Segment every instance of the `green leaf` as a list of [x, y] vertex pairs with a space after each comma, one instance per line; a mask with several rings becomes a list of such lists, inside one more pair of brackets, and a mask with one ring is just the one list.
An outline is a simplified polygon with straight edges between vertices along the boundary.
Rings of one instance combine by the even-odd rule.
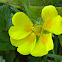
[[28, 59], [29, 61], [27, 62], [41, 62], [42, 61], [41, 57], [37, 57], [29, 56]]
[[37, 20], [38, 24], [39, 22], [40, 24], [41, 18], [40, 16]]
[[[44, 6], [30, 6], [26, 8], [25, 8], [28, 16], [31, 18], [35, 19], [36, 21], [40, 16], [41, 18], [41, 12]], [[56, 7], [57, 11], [58, 9], [59, 15], [61, 15], [62, 17], [62, 9], [61, 11], [62, 7]]]
[[58, 50], [59, 44], [58, 36], [55, 36], [54, 39], [54, 53], [57, 54], [58, 54]]
[[[19, 3], [20, 5], [19, 1], [20, 2], [19, 0], [0, 0], [1, 3], [5, 3], [14, 7], [19, 8], [20, 8]], [[17, 4], [18, 4], [18, 5], [17, 6]]]
[[45, 30], [43, 30], [43, 33], [47, 34], [50, 33], [49, 31]]
[[56, 5], [56, 7], [59, 3], [58, 4], [59, 0], [29, 0], [30, 5], [35, 6], [40, 6], [51, 5]]
[[9, 23], [7, 23], [11, 21], [11, 15], [12, 11], [8, 5], [2, 5], [4, 6], [0, 6], [0, 16], [1, 14], [0, 19], [0, 30], [3, 31], [8, 30], [8, 27]]
[[8, 32], [7, 32], [10, 27], [11, 25], [12, 27], [12, 18], [11, 17], [13, 16], [12, 11], [8, 5], [2, 5], [4, 6], [0, 6], [0, 16], [1, 14], [0, 19], [0, 50], [4, 51], [9, 50], [14, 50], [15, 48], [15, 47], [11, 45], [9, 37]]
[[0, 50], [4, 51], [9, 50], [14, 50], [15, 48], [15, 47], [11, 45], [9, 38], [9, 36], [7, 32], [0, 32]]
[[60, 35], [58, 36], [60, 41], [60, 45], [62, 46], [62, 35]]
[[58, 15], [59, 13], [62, 17], [62, 7], [56, 7], [56, 8], [58, 12]]
[[14, 62], [16, 55], [15, 56], [15, 51], [6, 51], [4, 55], [6, 55], [4, 57], [7, 62]]
[[62, 56], [54, 54], [48, 54], [45, 56], [49, 57], [58, 59], [62, 59]]
[[60, 39], [60, 43], [62, 47], [62, 39]]
[[28, 7], [30, 8], [26, 8], [27, 15], [31, 18], [35, 19], [36, 21], [40, 16], [41, 18], [41, 11], [43, 7], [31, 6]]
[[0, 51], [0, 56], [1, 54], [4, 58], [6, 62], [14, 62], [16, 55], [15, 56], [15, 51]]
[[9, 36], [7, 32], [0, 32], [0, 43], [4, 43], [9, 42]]
[[43, 56], [42, 62], [48, 62], [48, 60], [47, 56]]
[[56, 5], [57, 7], [59, 0], [0, 0], [0, 2], [8, 4], [14, 7], [20, 8], [21, 6], [19, 5], [24, 5], [24, 1], [26, 4], [29, 3], [29, 5], [35, 6], [39, 6], [52, 5]]
[[0, 62], [4, 61], [3, 60], [3, 57], [1, 55], [0, 57]]
[[0, 3], [0, 6], [4, 5], [4, 3]]
[[0, 50], [2, 51], [13, 50], [16, 48], [14, 47], [9, 43], [0, 43]]
[[5, 59], [4, 61], [3, 56], [0, 56], [0, 62], [5, 62]]
[[24, 1], [26, 3], [28, 1], [22, 0], [0, 0], [0, 3], [4, 3], [9, 5], [15, 8], [18, 8], [24, 10]]
[[37, 24], [37, 21], [35, 19], [31, 18], [29, 19], [31, 20], [33, 24]]

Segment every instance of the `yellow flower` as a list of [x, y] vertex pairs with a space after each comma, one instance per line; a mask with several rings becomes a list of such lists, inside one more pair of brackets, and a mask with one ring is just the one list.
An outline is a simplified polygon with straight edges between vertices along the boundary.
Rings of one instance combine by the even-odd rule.
[[[17, 47], [18, 47], [17, 50], [20, 54], [25, 55], [31, 54], [33, 56], [38, 57], [48, 54], [48, 51], [52, 50], [54, 46], [53, 43], [52, 37], [52, 33], [56, 34], [57, 35], [58, 35], [62, 33], [62, 18], [59, 14], [58, 16], [58, 13], [55, 7], [51, 5], [49, 6], [47, 6], [43, 8], [41, 14], [44, 22], [43, 26], [42, 24], [33, 25], [33, 24], [26, 14], [22, 12], [18, 12], [15, 14], [14, 15], [12, 18], [12, 22], [14, 26], [12, 26], [9, 30], [9, 32], [11, 44]], [[45, 34], [43, 31], [45, 30], [48, 30], [50, 33]], [[40, 37], [39, 38], [38, 41], [36, 40], [36, 36]]]

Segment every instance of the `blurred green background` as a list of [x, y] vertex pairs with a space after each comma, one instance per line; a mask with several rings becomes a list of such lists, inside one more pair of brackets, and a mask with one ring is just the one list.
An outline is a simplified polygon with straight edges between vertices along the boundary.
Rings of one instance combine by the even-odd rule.
[[12, 26], [12, 17], [16, 12], [21, 11], [26, 13], [29, 17], [30, 18], [33, 20], [38, 20], [39, 17], [41, 17], [40, 14], [41, 11], [44, 6], [49, 5], [53, 5], [57, 8], [59, 15], [61, 15], [62, 17], [62, 0], [0, 0], [0, 62], [62, 62], [62, 35], [57, 36], [53, 34], [54, 47], [54, 51], [50, 51], [47, 55], [40, 57], [34, 57], [30, 55], [24, 56], [22, 55], [17, 52], [16, 47], [15, 47], [11, 45], [8, 33], [8, 29]]

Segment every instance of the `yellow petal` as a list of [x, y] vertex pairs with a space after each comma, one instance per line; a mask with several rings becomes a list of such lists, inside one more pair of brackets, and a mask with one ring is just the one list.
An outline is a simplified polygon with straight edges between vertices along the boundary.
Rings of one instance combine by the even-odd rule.
[[36, 37], [34, 33], [31, 33], [31, 34], [24, 39], [23, 39], [25, 42], [23, 44], [18, 46], [17, 50], [20, 54], [25, 55], [31, 54], [30, 53], [34, 47], [36, 42], [35, 36]]
[[31, 50], [31, 55], [36, 57], [40, 57], [49, 53], [48, 52], [46, 45], [43, 45], [40, 40], [39, 38], [39, 40], [36, 44], [32, 51]]
[[26, 41], [22, 40], [24, 39], [18, 40], [11, 38], [10, 37], [11, 44], [16, 47], [17, 47], [24, 43]]
[[37, 57], [42, 56], [48, 54], [48, 51], [52, 49], [53, 49], [53, 43], [51, 35], [51, 33], [49, 34], [41, 34], [41, 35], [38, 42], [37, 43], [34, 48], [31, 52], [31, 55]]
[[9, 30], [9, 34], [11, 38], [16, 39], [16, 40], [21, 39], [25, 37], [29, 34], [31, 33], [32, 28], [33, 24], [32, 23], [28, 17], [27, 15], [22, 12], [17, 12], [17, 14], [16, 12], [12, 18], [12, 22], [14, 26], [12, 26]]
[[[29, 32], [27, 31], [22, 27], [19, 27], [13, 26], [9, 29], [9, 34], [11, 38], [18, 40], [24, 38], [29, 34], [32, 32], [30, 30]], [[26, 27], [25, 26], [25, 28], [26, 28]]]
[[30, 34], [26, 37], [22, 39], [17, 40], [10, 37], [10, 40], [12, 45], [17, 47], [24, 43], [24, 42], [28, 41], [29, 43], [33, 42], [34, 38], [35, 38], [35, 34], [33, 33]]
[[31, 55], [36, 57], [40, 57], [44, 55], [48, 54], [48, 52], [46, 46], [47, 45], [44, 45], [39, 42], [40, 43], [37, 43], [31, 52]]
[[16, 12], [12, 18], [12, 21], [13, 25], [23, 27], [27, 25], [33, 25], [31, 21], [25, 13], [21, 12], [17, 12], [17, 14]]
[[[53, 40], [52, 40], [52, 33], [49, 33], [49, 34], [43, 34], [43, 36], [42, 37], [45, 36], [45, 38], [42, 38], [46, 40], [44, 41], [43, 42], [47, 42], [45, 43], [46, 46], [48, 51], [52, 50], [54, 48]], [[42, 41], [41, 42], [42, 42]]]
[[42, 14], [43, 21], [51, 20], [57, 16], [58, 14], [58, 13], [55, 7], [51, 5], [47, 6], [45, 6], [42, 10], [41, 16]]
[[44, 34], [45, 33], [41, 34], [40, 39], [40, 40], [43, 45], [46, 45], [48, 51], [52, 50], [54, 46], [53, 43], [52, 37], [52, 33]]
[[52, 33], [57, 34], [55, 35], [60, 35], [62, 32], [62, 18], [59, 14], [58, 16], [53, 19], [54, 20], [49, 21], [45, 21], [44, 24], [44, 29], [50, 31]]

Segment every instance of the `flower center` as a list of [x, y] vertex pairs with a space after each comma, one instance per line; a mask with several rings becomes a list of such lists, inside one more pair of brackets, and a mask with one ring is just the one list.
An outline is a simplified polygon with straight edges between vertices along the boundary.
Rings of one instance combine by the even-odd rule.
[[35, 27], [34, 25], [32, 31], [37, 35], [39, 36], [42, 30], [42, 25], [36, 25]]

